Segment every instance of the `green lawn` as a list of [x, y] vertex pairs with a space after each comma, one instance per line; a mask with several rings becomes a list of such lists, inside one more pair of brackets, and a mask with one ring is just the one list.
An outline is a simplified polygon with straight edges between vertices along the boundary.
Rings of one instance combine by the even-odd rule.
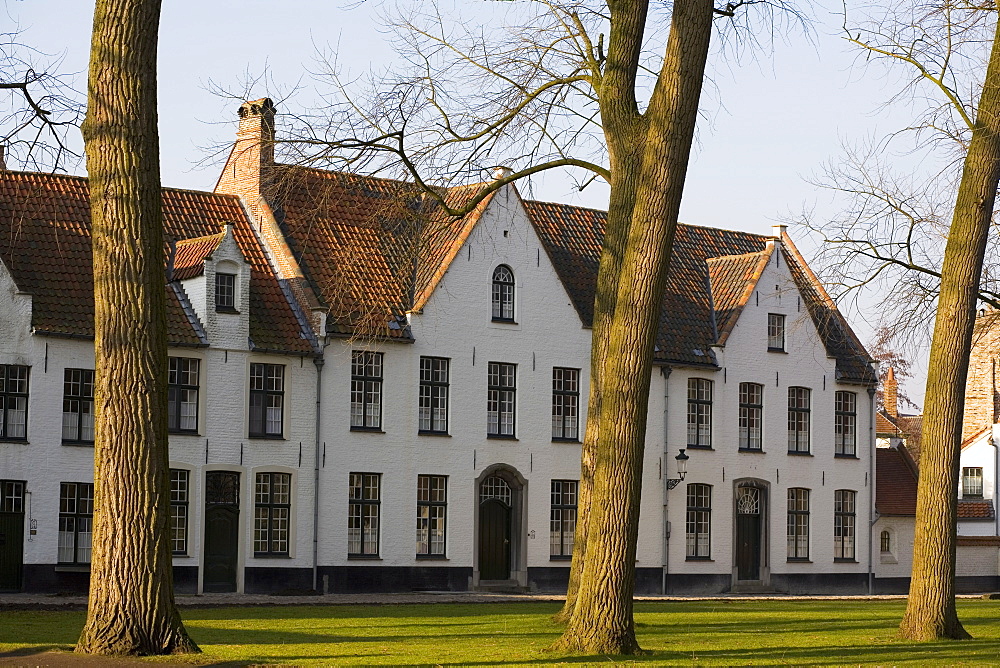
[[[221, 665], [275, 664], [288, 665], [384, 664], [501, 665], [505, 664], [594, 663], [610, 657], [556, 655], [544, 651], [560, 630], [548, 619], [560, 606], [549, 602], [469, 605], [301, 606], [183, 609], [184, 622], [205, 653], [194, 657], [149, 660]], [[1000, 665], [1000, 600], [959, 600], [959, 615], [975, 639], [970, 641], [919, 644], [895, 640], [895, 628], [904, 606], [903, 601], [731, 601], [641, 603], [636, 606], [639, 640], [649, 654], [615, 663], [694, 664], [882, 665], [921, 664], [975, 666]], [[28, 648], [69, 650], [84, 621], [84, 612], [0, 612], [0, 654]]]

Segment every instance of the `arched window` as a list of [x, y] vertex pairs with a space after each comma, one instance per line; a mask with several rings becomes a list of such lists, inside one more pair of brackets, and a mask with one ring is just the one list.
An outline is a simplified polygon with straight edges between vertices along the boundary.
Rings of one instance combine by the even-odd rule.
[[514, 322], [514, 279], [512, 270], [505, 265], [500, 265], [493, 271], [492, 286], [492, 321]]
[[887, 530], [883, 530], [880, 535], [880, 548], [882, 553], [891, 553], [891, 533]]

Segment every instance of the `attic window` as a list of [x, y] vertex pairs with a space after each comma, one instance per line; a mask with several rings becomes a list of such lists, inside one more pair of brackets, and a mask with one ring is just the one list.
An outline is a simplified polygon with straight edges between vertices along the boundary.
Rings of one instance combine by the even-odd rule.
[[962, 477], [963, 497], [968, 498], [983, 498], [983, 467], [963, 467], [962, 472]]
[[227, 311], [231, 312], [235, 311], [235, 298], [236, 278], [236, 274], [224, 273], [215, 273], [215, 303], [217, 311]]
[[769, 351], [785, 351], [785, 316], [781, 314], [768, 313], [767, 335], [768, 335], [767, 347]]
[[500, 265], [493, 271], [492, 286], [492, 321], [514, 322], [514, 294], [515, 286], [513, 274], [510, 268], [505, 265]]

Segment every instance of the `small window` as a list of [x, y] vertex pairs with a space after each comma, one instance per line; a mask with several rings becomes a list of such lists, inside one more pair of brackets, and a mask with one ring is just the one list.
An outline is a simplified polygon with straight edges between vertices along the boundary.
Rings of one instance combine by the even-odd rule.
[[550, 559], [571, 559], [573, 551], [577, 515], [578, 481], [570, 480], [551, 480], [550, 540]]
[[492, 321], [514, 322], [514, 304], [515, 286], [513, 273], [511, 269], [505, 265], [500, 265], [494, 270], [492, 282]]
[[287, 556], [289, 552], [290, 517], [291, 503], [291, 475], [287, 473], [257, 473], [255, 480], [254, 552], [255, 556]]
[[169, 357], [168, 362], [168, 428], [170, 432], [189, 433], [197, 433], [198, 427], [199, 383], [200, 360], [193, 358], [187, 358]]
[[417, 515], [416, 538], [416, 553], [418, 557], [445, 557], [445, 537], [447, 498], [447, 477], [434, 475], [418, 475], [417, 486]]
[[712, 382], [706, 379], [692, 378], [688, 380], [687, 444], [689, 448], [711, 448], [712, 398]]
[[711, 502], [711, 484], [687, 484], [686, 540], [686, 555], [688, 559], [710, 559]]
[[856, 425], [857, 421], [856, 410], [856, 394], [852, 392], [839, 391], [835, 392], [835, 454], [839, 456], [856, 457]]
[[250, 365], [250, 417], [249, 436], [259, 438], [281, 438], [283, 433], [283, 412], [284, 398], [283, 387], [284, 365], [256, 363]]
[[963, 497], [979, 498], [983, 497], [983, 467], [963, 467], [962, 472], [962, 477]]
[[563, 368], [555, 367], [553, 371], [552, 422], [552, 439], [558, 441], [579, 441], [579, 398], [580, 394], [578, 369]]
[[21, 365], [0, 365], [0, 440], [26, 440], [26, 435], [29, 367]]
[[487, 403], [488, 423], [487, 436], [513, 438], [515, 434], [516, 365], [508, 363], [488, 362], [488, 399]]
[[231, 312], [235, 311], [236, 285], [236, 274], [216, 272], [215, 277], [215, 303], [217, 311], [227, 311]]
[[881, 553], [886, 554], [891, 554], [892, 550], [892, 546], [891, 535], [888, 530], [883, 530], [880, 535], [880, 549]]
[[785, 351], [785, 315], [779, 314], [768, 314], [768, 351]]
[[172, 551], [174, 555], [186, 555], [188, 550], [189, 486], [189, 471], [182, 469], [170, 469], [170, 531]]
[[352, 351], [351, 402], [350, 406], [351, 430], [381, 430], [381, 413], [383, 370], [383, 353], [368, 351]]
[[430, 357], [420, 357], [418, 424], [418, 429], [420, 433], [441, 434], [448, 434], [449, 376], [450, 361], [446, 358]]
[[755, 383], [740, 383], [739, 390], [739, 450], [762, 451], [762, 432], [763, 386]]
[[856, 492], [849, 490], [836, 490], [834, 501], [834, 557], [835, 561], [855, 561], [855, 504]]
[[787, 557], [789, 561], [807, 561], [809, 557], [809, 489], [791, 488], [788, 492], [787, 527]]
[[25, 486], [26, 482], [17, 480], [0, 480], [0, 513], [24, 513], [25, 507], [24, 502]]
[[348, 555], [355, 557], [378, 556], [379, 552], [380, 485], [381, 474], [373, 473], [350, 473], [348, 528]]
[[78, 369], [64, 369], [64, 391], [62, 421], [62, 442], [67, 443], [79, 443], [94, 444], [94, 384], [95, 374], [94, 370]]
[[790, 387], [788, 393], [788, 453], [808, 454], [810, 450], [810, 389], [801, 387]]
[[64, 564], [89, 564], [91, 560], [94, 498], [94, 485], [90, 483], [70, 483], [62, 482], [60, 486], [60, 500], [58, 550], [58, 562]]

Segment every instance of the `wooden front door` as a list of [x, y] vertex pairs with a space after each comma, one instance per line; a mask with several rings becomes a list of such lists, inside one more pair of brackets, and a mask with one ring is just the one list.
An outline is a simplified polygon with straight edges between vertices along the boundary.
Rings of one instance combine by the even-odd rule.
[[755, 487], [739, 487], [737, 491], [736, 538], [736, 557], [737, 579], [743, 581], [751, 581], [760, 580], [762, 533], [762, 490]]
[[491, 498], [480, 503], [479, 524], [480, 537], [479, 544], [479, 560], [480, 580], [505, 580], [510, 578], [510, 556], [511, 516], [510, 507], [499, 499]]
[[0, 480], [0, 591], [20, 591], [22, 584], [24, 528], [24, 481]]
[[206, 496], [203, 591], [208, 592], [236, 592], [237, 586], [239, 536], [239, 473], [215, 471], [206, 473]]

